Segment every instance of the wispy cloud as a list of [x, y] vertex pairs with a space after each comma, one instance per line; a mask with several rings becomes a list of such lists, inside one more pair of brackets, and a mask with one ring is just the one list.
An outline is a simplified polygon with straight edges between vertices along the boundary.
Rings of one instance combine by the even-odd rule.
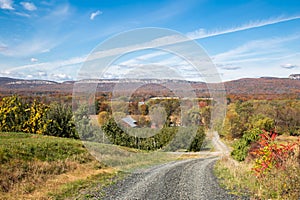
[[232, 65], [224, 64], [217, 64], [216, 66], [221, 69], [228, 70], [230, 71], [237, 70], [241, 69], [241, 67]]
[[29, 14], [22, 12], [15, 12], [13, 13], [19, 16], [26, 17], [28, 17], [29, 19], [30, 15]]
[[[219, 31], [206, 32], [206, 31], [202, 29], [192, 32], [185, 34], [191, 39], [198, 39], [211, 37], [219, 35], [241, 31], [275, 24], [300, 19], [300, 14], [299, 16], [285, 17], [279, 17], [267, 20], [262, 20], [254, 22], [250, 22], [241, 26], [236, 27]], [[144, 49], [148, 47], [152, 48], [184, 42], [190, 40], [185, 37], [181, 37], [177, 35], [168, 35], [168, 36], [157, 38], [151, 41], [130, 46], [126, 46], [121, 48], [108, 49], [104, 51], [98, 52], [88, 59], [96, 59], [100, 57], [105, 57], [119, 54], [119, 53], [124, 51], [136, 49], [136, 50], [140, 49]], [[234, 51], [247, 51], [242, 49], [238, 49]], [[263, 44], [267, 41], [263, 40], [261, 42]], [[235, 52], [227, 52], [229, 53], [236, 54]], [[246, 49], [249, 47], [241, 47]], [[251, 52], [251, 54], [255, 54], [255, 52]], [[224, 57], [228, 57], [228, 55], [224, 55]]]
[[52, 38], [43, 38], [42, 36], [38, 36], [35, 38], [30, 38], [26, 40], [25, 40], [21, 43], [0, 48], [0, 54], [2, 54], [6, 56], [14, 57], [31, 56], [35, 54], [40, 54], [46, 52], [46, 50], [51, 49], [58, 45], [60, 41]]
[[6, 50], [7, 49], [7, 45], [4, 44], [0, 42], [0, 53]]
[[[61, 35], [65, 28], [64, 24], [66, 20], [73, 16], [69, 4], [64, 4], [53, 8], [44, 14], [37, 18], [32, 19], [34, 26], [35, 30], [36, 30], [25, 36], [21, 36], [20, 40], [16, 40], [12, 37], [8, 37], [5, 41], [5, 45], [0, 45], [0, 54], [11, 57], [25, 57], [37, 56], [35, 55], [48, 52], [63, 42], [68, 36], [67, 34]], [[20, 13], [23, 16], [29, 17], [29, 15]]]
[[269, 58], [272, 57], [278, 58], [284, 56], [284, 55], [290, 53], [285, 51], [287, 50], [283, 48], [280, 47], [284, 44], [300, 38], [300, 36], [296, 35], [295, 35], [287, 37], [256, 40], [254, 40], [250, 41], [238, 47], [222, 53], [215, 55], [212, 57], [214, 61], [214, 62], [218, 63], [227, 64], [247, 62], [254, 61], [271, 59]]
[[[215, 55], [214, 58], [215, 63], [223, 66], [219, 67], [224, 70], [230, 70], [239, 72], [241, 67], [239, 64], [242, 62], [248, 62], [263, 59], [270, 59], [270, 55], [278, 59], [278, 55], [285, 56], [280, 46], [282, 44], [299, 38], [297, 35], [285, 38], [275, 38], [263, 40], [257, 40], [248, 42], [241, 46], [223, 53]], [[89, 57], [89, 61], [100, 58], [118, 54], [123, 52], [142, 49], [146, 49], [148, 47], [158, 47], [183, 42], [187, 40], [185, 37], [175, 37], [171, 35], [166, 37], [158, 38], [152, 41], [146, 42], [142, 44], [135, 44], [106, 50], [97, 52], [91, 57]], [[192, 39], [199, 39], [204, 38], [251, 29], [265, 26], [289, 21], [293, 20], [300, 19], [300, 16], [296, 16], [284, 18], [282, 17], [272, 19], [253, 22], [248, 23], [241, 26], [219, 31], [207, 32], [202, 29], [186, 34]], [[45, 69], [49, 77], [53, 69], [64, 69], [64, 74], [67, 74], [65, 70], [65, 66], [73, 66], [81, 64], [86, 60], [87, 56], [83, 56], [72, 58], [62, 61], [56, 61], [44, 63], [34, 63], [31, 65], [25, 65], [9, 70], [15, 72], [26, 69], [35, 69], [36, 72], [41, 69]], [[134, 58], [119, 64], [121, 70], [123, 69], [122, 65], [131, 65], [134, 67], [139, 65], [139, 60], [151, 60], [156, 57], [161, 55], [161, 53], [154, 53]], [[168, 58], [168, 60], [160, 60], [157, 64], [165, 63], [177, 65], [181, 64], [178, 60], [174, 60], [174, 58]], [[96, 11], [89, 16], [92, 21], [96, 16], [101, 14], [101, 11]], [[43, 50], [48, 49], [49, 45], [48, 44], [43, 46]], [[181, 66], [183, 71], [189, 69]], [[3, 50], [5, 51], [6, 47], [4, 45]], [[42, 47], [37, 49], [42, 50]], [[0, 46], [0, 53], [1, 51], [1, 44]], [[31, 46], [27, 44], [29, 48]]]
[[23, 8], [29, 11], [33, 11], [38, 9], [37, 8], [34, 3], [28, 2], [22, 2], [20, 3], [23, 7]]
[[90, 18], [90, 20], [94, 20], [96, 16], [103, 14], [102, 13], [102, 11], [98, 10], [95, 12], [91, 13]]
[[13, 3], [13, 1], [11, 0], [0, 0], [0, 7], [1, 9], [14, 10]]
[[45, 79], [59, 81], [73, 80], [82, 63], [86, 60], [86, 56], [81, 56], [83, 57], [76, 57], [66, 60], [61, 60], [50, 62], [43, 62], [37, 63], [38, 59], [34, 58], [31, 58], [32, 64], [20, 66], [0, 71], [0, 76], [8, 76], [16, 78], [31, 78], [31, 76], [38, 79]]
[[202, 28], [192, 32], [187, 33], [187, 36], [191, 38], [192, 39], [199, 39], [204, 38], [221, 35], [231, 33], [247, 30], [257, 28], [275, 24], [281, 23], [294, 20], [300, 19], [300, 15], [295, 15], [297, 16], [286, 17], [282, 17], [272, 18], [265, 20], [260, 20], [247, 23], [240, 26], [235, 27], [227, 29], [222, 30], [210, 31], [206, 31], [206, 30]]
[[34, 63], [34, 62], [38, 62], [38, 59], [36, 58], [31, 58], [30, 61]]
[[64, 67], [71, 65], [79, 64], [83, 63], [86, 59], [87, 56], [82, 56], [78, 57], [74, 57], [66, 60], [61, 60], [50, 62], [37, 63], [33, 64], [20, 66], [12, 68], [6, 71], [16, 71], [20, 70], [29, 69], [42, 70], [40, 69], [48, 70], [52, 70], [58, 68], [62, 69]]
[[292, 69], [300, 67], [299, 66], [294, 64], [286, 63], [288, 64], [284, 64], [280, 65], [281, 67], [287, 69]]

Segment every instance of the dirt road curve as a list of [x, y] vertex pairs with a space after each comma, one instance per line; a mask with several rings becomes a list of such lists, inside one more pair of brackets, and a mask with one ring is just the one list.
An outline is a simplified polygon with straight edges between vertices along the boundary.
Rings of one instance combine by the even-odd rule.
[[212, 172], [213, 165], [217, 158], [208, 158], [204, 159], [199, 159], [179, 161], [165, 164], [154, 167], [134, 173], [124, 180], [119, 182], [112, 187], [106, 189], [107, 195], [104, 199], [123, 200], [130, 200], [139, 199], [144, 200], [149, 199], [153, 200], [178, 199], [189, 199], [194, 200], [201, 199], [205, 200], [216, 199], [228, 200], [229, 199], [238, 199], [234, 196], [229, 194], [224, 190], [220, 188]]

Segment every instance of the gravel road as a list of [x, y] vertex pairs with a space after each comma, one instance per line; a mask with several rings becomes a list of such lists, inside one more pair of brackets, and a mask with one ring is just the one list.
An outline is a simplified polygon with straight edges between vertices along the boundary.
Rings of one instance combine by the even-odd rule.
[[105, 190], [107, 196], [103, 198], [106, 200], [132, 200], [137, 199], [144, 200], [149, 199], [153, 200], [178, 199], [189, 199], [193, 200], [202, 199], [208, 200], [213, 199], [220, 199], [224, 200], [231, 199], [238, 199], [236, 196], [230, 195], [218, 185], [217, 181], [212, 172], [213, 166], [217, 158], [205, 158], [199, 159], [178, 161], [156, 166], [148, 169], [141, 170], [132, 174], [128, 177]]

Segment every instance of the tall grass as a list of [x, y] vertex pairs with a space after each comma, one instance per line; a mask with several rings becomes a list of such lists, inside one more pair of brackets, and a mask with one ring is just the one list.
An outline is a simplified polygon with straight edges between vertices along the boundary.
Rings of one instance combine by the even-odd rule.
[[284, 168], [274, 168], [263, 176], [259, 177], [255, 176], [253, 171], [251, 170], [254, 164], [254, 161], [246, 162], [239, 162], [235, 161], [228, 157], [224, 157], [216, 164], [215, 169], [215, 173], [219, 179], [222, 186], [231, 191], [237, 194], [242, 195], [246, 195], [256, 199], [277, 199], [298, 200], [300, 197], [300, 165], [299, 161], [300, 157], [299, 150], [299, 146], [296, 150], [294, 155], [290, 157], [288, 161], [285, 163]]
[[[32, 134], [20, 133], [0, 133], [0, 199], [33, 199], [64, 198], [70, 196], [71, 199], [77, 196], [96, 182], [100, 181], [102, 185], [111, 184], [120, 171], [131, 171], [138, 168], [166, 162], [178, 159], [180, 155], [176, 154], [172, 155], [165, 152], [150, 152], [107, 144], [103, 144], [92, 142], [87, 142], [83, 143], [79, 140]], [[97, 191], [101, 190], [97, 184]], [[49, 198], [49, 191], [51, 194]], [[66, 189], [60, 189], [61, 187]]]

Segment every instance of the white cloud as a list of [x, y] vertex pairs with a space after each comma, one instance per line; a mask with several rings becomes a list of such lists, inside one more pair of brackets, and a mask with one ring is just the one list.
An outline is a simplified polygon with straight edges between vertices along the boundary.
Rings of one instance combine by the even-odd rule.
[[0, 42], [0, 52], [4, 52], [7, 48], [8, 47], [4, 44]]
[[43, 71], [38, 71], [38, 73], [37, 73], [39, 77], [43, 77], [47, 76], [47, 72]]
[[246, 30], [262, 27], [279, 23], [295, 20], [300, 19], [300, 15], [296, 16], [288, 17], [281, 17], [273, 18], [265, 20], [261, 20], [247, 23], [240, 26], [223, 30], [220, 30], [209, 32], [202, 28], [192, 32], [187, 33], [186, 35], [192, 39], [199, 39], [204, 38], [221, 35]]
[[221, 53], [214, 56], [213, 57], [214, 62], [219, 63], [226, 64], [239, 63], [243, 63], [253, 61], [258, 61], [269, 60], [273, 58], [276, 59], [282, 58], [281, 57], [289, 54], [291, 52], [288, 52], [283, 48], [280, 47], [287, 42], [288, 42], [299, 39], [300, 37], [300, 36], [289, 36], [291, 37], [280, 38], [276, 38], [257, 40], [250, 41], [236, 48], [230, 50], [226, 52]]
[[49, 49], [49, 50], [53, 48], [58, 45], [60, 41], [59, 39], [51, 38], [44, 38], [44, 36], [37, 36], [34, 38], [25, 40], [22, 42], [18, 44], [13, 44], [5, 46], [0, 47], [0, 54], [2, 54], [6, 56], [18, 57], [19, 56], [31, 56], [35, 54], [46, 53], [45, 49], [46, 50]]
[[38, 62], [38, 59], [34, 58], [31, 58], [30, 61], [33, 62]]
[[[271, 56], [275, 59], [279, 59], [278, 55], [285, 56], [287, 55], [282, 54], [283, 50], [279, 48], [281, 43], [290, 41], [298, 37], [291, 37], [289, 38], [279, 38], [264, 40], [251, 41], [239, 47], [215, 56], [214, 57], [217, 64], [223, 64], [223, 70], [231, 71], [235, 73], [242, 73], [241, 70], [236, 70], [241, 66], [244, 70], [244, 66], [237, 65], [242, 62], [247, 63], [262, 60], [270, 60]], [[134, 44], [117, 48], [96, 52], [90, 57], [88, 57], [88, 61], [113, 55], [117, 55], [118, 53], [135, 50], [142, 50], [148, 47], [158, 47], [170, 44], [174, 44], [185, 41], [185, 37], [177, 37], [171, 36], [160, 38], [140, 44]], [[65, 71], [65, 66], [71, 66], [82, 63], [86, 60], [86, 56], [74, 58], [61, 61], [57, 61], [46, 63], [36, 63], [31, 65], [21, 66], [10, 70], [15, 71], [34, 68], [37, 69], [47, 69], [48, 76], [57, 79], [67, 79], [72, 78], [66, 76], [70, 74]], [[278, 23], [298, 19], [300, 19], [300, 15], [299, 17], [275, 18], [278, 20], [266, 20], [254, 23], [249, 23], [240, 27], [235, 28], [222, 31], [214, 32], [209, 33], [202, 29], [197, 31], [197, 34], [193, 35], [188, 35], [194, 39], [197, 39], [235, 32]], [[139, 65], [139, 61], [144, 61], [161, 55], [161, 51], [160, 53], [144, 55], [145, 56], [136, 57], [135, 60], [128, 60], [120, 64], [134, 65]], [[182, 64], [172, 58], [163, 62], [160, 60], [158, 64]], [[48, 43], [42, 46], [40, 41], [38, 50], [44, 50], [48, 48]], [[58, 69], [63, 70], [63, 74], [58, 73], [50, 75], [52, 73], [52, 69]], [[101, 12], [97, 14], [98, 11], [91, 14], [90, 19], [93, 20], [97, 15], [101, 14]], [[27, 45], [30, 47], [35, 45]], [[34, 52], [35, 48], [30, 52]], [[0, 53], [1, 51], [1, 44], [0, 46]]]
[[217, 67], [224, 70], [237, 70], [241, 69], [241, 67], [232, 65], [224, 64], [216, 64]]
[[1, 9], [14, 10], [13, 5], [13, 1], [11, 0], [0, 0], [0, 7]]
[[300, 67], [299, 66], [295, 64], [294, 64], [286, 63], [288, 64], [284, 64], [280, 65], [281, 67], [287, 69], [292, 69]]
[[71, 58], [67, 60], [63, 60], [51, 62], [37, 63], [32, 64], [28, 65], [18, 66], [19, 67], [10, 68], [7, 72], [27, 71], [28, 72], [29, 70], [36, 71], [45, 70], [42, 72], [53, 72], [53, 70], [59, 70], [64, 68], [64, 67], [76, 65], [80, 64], [84, 62], [86, 58], [86, 56], [81, 56], [83, 57], [77, 57]]
[[37, 31], [32, 32], [31, 35], [25, 36], [20, 36], [20, 40], [12, 40], [6, 41], [5, 45], [0, 43], [0, 54], [11, 57], [30, 57], [38, 54], [45, 53], [49, 52], [55, 47], [61, 44], [70, 34], [61, 34], [61, 31], [65, 29], [64, 25], [67, 19], [71, 18], [71, 12], [70, 7], [67, 3], [66, 5], [61, 5], [52, 9], [47, 13], [39, 18], [35, 23], [35, 27], [37, 27]]
[[33, 11], [38, 9], [37, 8], [34, 4], [35, 3], [27, 2], [23, 2], [19, 3], [23, 6], [23, 8], [29, 11]]
[[53, 77], [51, 78], [57, 81], [61, 81], [72, 80], [72, 77], [66, 74], [62, 73], [58, 74], [52, 74], [49, 76]]
[[103, 13], [102, 11], [98, 10], [95, 12], [91, 13], [90, 18], [90, 20], [94, 20], [96, 16], [97, 16]]
[[15, 12], [14, 14], [24, 17], [28, 17], [29, 19], [30, 15], [29, 14], [21, 12]]
[[[184, 37], [177, 35], [171, 35], [159, 38], [144, 43], [134, 44], [130, 46], [125, 46], [117, 48], [104, 50], [105, 51], [100, 51], [95, 53], [90, 57], [87, 59], [91, 60], [110, 56], [119, 54], [120, 52], [124, 52], [128, 51], [145, 49], [151, 47], [151, 48], [164, 46], [167, 45], [176, 44], [182, 42], [188, 41], [188, 39]], [[266, 20], [262, 20], [254, 22], [250, 22], [241, 26], [229, 29], [218, 31], [212, 32], [208, 32], [203, 29], [200, 29], [196, 31], [189, 33], [186, 34], [189, 38], [194, 39], [198, 39], [216, 36], [219, 35], [230, 33], [261, 27], [289, 21], [293, 20], [300, 19], [300, 15], [298, 16], [288, 17], [282, 18], [284, 17], [279, 17], [271, 19]], [[250, 52], [253, 54], [258, 53], [254, 52]]]

